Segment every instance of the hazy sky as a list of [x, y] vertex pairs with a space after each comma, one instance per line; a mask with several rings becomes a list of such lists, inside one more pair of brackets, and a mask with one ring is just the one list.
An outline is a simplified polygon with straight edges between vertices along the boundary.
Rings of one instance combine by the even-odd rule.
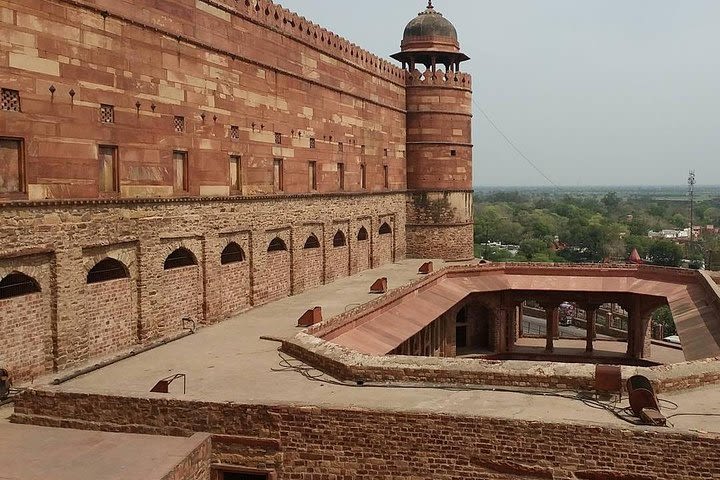
[[[458, 29], [462, 50], [472, 58], [463, 67], [473, 75], [474, 98], [518, 147], [558, 185], [684, 184], [689, 169], [696, 169], [699, 184], [720, 184], [720, 0], [435, 0], [434, 4]], [[385, 58], [398, 50], [404, 27], [427, 3], [422, 0], [278, 0], [284, 6]], [[473, 125], [475, 185], [547, 185], [546, 181], [509, 147], [477, 110]]]

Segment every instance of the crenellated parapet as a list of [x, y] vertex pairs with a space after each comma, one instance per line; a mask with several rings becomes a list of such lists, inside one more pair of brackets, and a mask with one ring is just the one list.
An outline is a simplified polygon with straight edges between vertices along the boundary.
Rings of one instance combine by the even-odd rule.
[[470, 91], [472, 90], [472, 76], [468, 73], [437, 70], [433, 72], [429, 70], [423, 73], [416, 69], [413, 71], [405, 71], [405, 81], [407, 87], [443, 87], [464, 89]]
[[402, 81], [404, 74], [402, 69], [360, 47], [346, 39], [269, 0], [197, 0], [197, 3], [203, 3], [228, 13], [238, 15], [272, 30], [280, 32], [289, 37], [313, 47], [333, 57], [340, 59], [375, 75], [397, 83]]

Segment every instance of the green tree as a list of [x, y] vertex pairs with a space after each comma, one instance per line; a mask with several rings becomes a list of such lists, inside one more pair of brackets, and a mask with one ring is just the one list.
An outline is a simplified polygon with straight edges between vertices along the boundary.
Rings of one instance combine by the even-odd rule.
[[671, 310], [668, 306], [664, 306], [659, 308], [653, 313], [652, 318], [653, 323], [663, 325], [663, 333], [664, 337], [675, 335], [677, 334], [676, 326], [674, 320]]
[[614, 212], [620, 206], [621, 200], [618, 196], [616, 192], [609, 192], [602, 198], [601, 202], [606, 208], [608, 212]]
[[530, 238], [523, 240], [520, 244], [520, 248], [518, 254], [528, 260], [533, 260], [533, 256], [534, 257], [541, 254], [549, 254], [549, 249], [547, 244], [543, 240]]
[[647, 257], [652, 264], [662, 266], [677, 267], [681, 264], [683, 256], [682, 248], [677, 244], [669, 240], [663, 239], [654, 241], [648, 250]]

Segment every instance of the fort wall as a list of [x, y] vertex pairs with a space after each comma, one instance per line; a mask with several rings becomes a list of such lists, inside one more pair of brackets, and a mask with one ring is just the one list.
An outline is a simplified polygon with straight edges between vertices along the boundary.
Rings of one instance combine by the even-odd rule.
[[[214, 459], [241, 462], [246, 467], [274, 470], [278, 479], [299, 480], [317, 476], [374, 480], [392, 474], [393, 478], [438, 478], [449, 479], [485, 478], [496, 480], [558, 478], [621, 480], [629, 479], [646, 480], [661, 478], [686, 479], [711, 478], [720, 472], [720, 440], [716, 435], [634, 427], [621, 428], [483, 417], [480, 411], [476, 417], [428, 412], [349, 410], [307, 407], [218, 404], [155, 398], [127, 398], [55, 392], [30, 391], [18, 400], [13, 421], [86, 429], [190, 436], [199, 430], [222, 435], [221, 442], [214, 441]], [[666, 452], [683, 452], [675, 456]]]
[[[276, 197], [200, 200], [59, 201], [36, 204], [0, 204], [0, 280], [13, 272], [23, 272], [38, 283], [40, 292], [0, 300], [0, 324], [5, 334], [0, 339], [3, 364], [17, 380], [29, 379], [52, 370], [73, 367], [94, 358], [174, 336], [191, 326], [181, 321], [187, 317], [199, 325], [214, 323], [247, 309], [332, 281], [356, 272], [361, 264], [377, 267], [405, 256], [405, 194], [399, 193], [314, 196]], [[89, 285], [88, 272], [104, 258], [113, 258], [126, 267], [127, 277]], [[243, 249], [242, 260], [223, 265], [222, 253], [231, 242]], [[347, 245], [337, 248], [332, 244], [337, 225], [345, 225]], [[187, 251], [191, 256], [191, 265], [168, 265], [177, 251]], [[317, 232], [320, 249], [303, 249], [311, 232]], [[268, 252], [275, 238], [283, 240], [284, 250]], [[344, 258], [344, 268], [331, 267], [338, 254]], [[367, 240], [357, 240], [361, 228], [368, 232]], [[388, 225], [391, 232], [380, 234], [382, 225]]]
[[[101, 0], [45, 0], [33, 2], [10, 0], [1, 7], [0, 88], [18, 93], [18, 108], [0, 109], [0, 138], [22, 140], [19, 148], [22, 165], [18, 188], [0, 189], [0, 199], [207, 196], [319, 192], [405, 190], [405, 97], [404, 72], [295, 14], [264, 0], [245, 2], [207, 0], [129, 1]], [[115, 168], [105, 176], [98, 158], [104, 153], [114, 158]], [[231, 179], [230, 156], [238, 159], [240, 172]], [[274, 173], [274, 161], [282, 160], [280, 186]], [[185, 155], [185, 175], [178, 174], [178, 155]], [[316, 162], [315, 186], [309, 179], [309, 162]], [[342, 189], [338, 164], [345, 165]], [[361, 184], [361, 165], [365, 165], [365, 185]]]

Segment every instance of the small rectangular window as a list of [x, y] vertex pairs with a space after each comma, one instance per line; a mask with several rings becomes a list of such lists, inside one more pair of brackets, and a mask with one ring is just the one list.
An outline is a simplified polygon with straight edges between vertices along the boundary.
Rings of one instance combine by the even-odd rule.
[[387, 148], [385, 148], [384, 151], [384, 156], [387, 157], [388, 157], [389, 152]]
[[389, 189], [389, 167], [388, 165], [384, 165], [383, 167], [384, 181], [384, 187], [385, 189]]
[[282, 192], [284, 188], [283, 169], [283, 159], [276, 158], [274, 159], [273, 172], [273, 178], [274, 188], [276, 192]]
[[23, 142], [21, 139], [7, 138], [0, 137], [0, 194], [5, 193], [21, 193], [25, 191], [24, 172], [24, 155]]
[[115, 146], [102, 145], [98, 147], [99, 173], [99, 192], [104, 193], [113, 193], [119, 191], [118, 166], [118, 148]]
[[317, 161], [310, 161], [308, 165], [308, 171], [309, 187], [310, 191], [317, 191]]
[[360, 187], [361, 189], [365, 189], [367, 188], [366, 177], [366, 165], [361, 163], [360, 168]]
[[311, 149], [315, 149], [316, 147], [316, 139], [314, 138], [310, 138], [309, 143], [310, 141], [310, 145], [309, 145]]
[[344, 144], [340, 142], [339, 144], [338, 142], [338, 151], [342, 153], [343, 151], [344, 153]]
[[366, 147], [365, 145], [361, 145], [361, 155], [364, 155], [366, 151]]
[[175, 175], [174, 182], [174, 187], [176, 192], [185, 192], [189, 191], [188, 164], [188, 153], [184, 151], [174, 151], [173, 154], [174, 171]]
[[185, 132], [185, 118], [182, 116], [175, 116], [174, 119], [174, 129], [176, 133], [181, 133]]
[[0, 102], [0, 110], [19, 112], [21, 111], [20, 106], [20, 96], [19, 91], [10, 89], [1, 89]]
[[101, 123], [114, 123], [115, 118], [114, 117], [114, 106], [105, 104], [100, 105], [100, 119]]
[[282, 144], [282, 134], [277, 132], [275, 134], [275, 143], [278, 144]]
[[240, 131], [239, 126], [233, 125], [230, 129], [230, 137], [231, 139], [236, 140], [240, 139]]
[[230, 185], [231, 191], [237, 192], [242, 191], [242, 168], [241, 157], [236, 155], [231, 155], [229, 158], [229, 167]]
[[341, 191], [345, 190], [345, 165], [342, 163], [338, 163], [337, 166], [338, 172], [339, 190], [342, 190]]
[[454, 149], [450, 151], [450, 155], [454, 157], [457, 156], [457, 150], [454, 150]]

